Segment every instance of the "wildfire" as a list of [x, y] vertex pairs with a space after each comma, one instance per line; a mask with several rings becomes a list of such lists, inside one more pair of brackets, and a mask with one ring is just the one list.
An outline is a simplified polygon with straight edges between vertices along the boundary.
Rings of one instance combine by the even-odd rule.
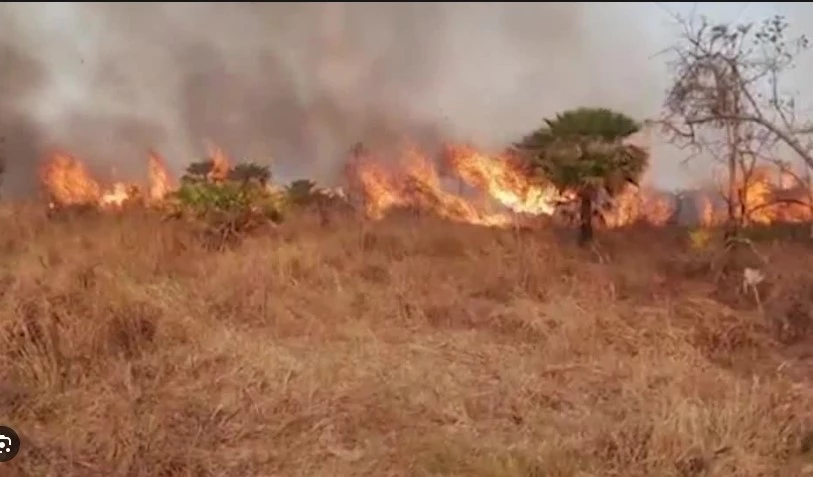
[[99, 203], [103, 193], [99, 183], [93, 179], [84, 164], [72, 156], [64, 153], [59, 152], [54, 154], [42, 167], [40, 172], [41, 180], [51, 197], [51, 202], [61, 204], [84, 204]]
[[[348, 171], [357, 184], [368, 216], [375, 219], [382, 218], [390, 209], [402, 207], [431, 211], [450, 220], [492, 226], [503, 226], [517, 222], [518, 218], [530, 216], [551, 216], [563, 208], [562, 203], [572, 203], [572, 194], [562, 194], [551, 185], [532, 177], [512, 157], [487, 155], [469, 146], [453, 145], [447, 147], [439, 166], [414, 146], [404, 147], [404, 153], [394, 161], [384, 161], [367, 151], [357, 152]], [[666, 197], [649, 188], [638, 189], [631, 186], [613, 201], [612, 207], [603, 213], [607, 227], [616, 227], [642, 220], [662, 226], [672, 215], [674, 206]], [[450, 192], [440, 179], [439, 167], [443, 167], [464, 184], [481, 194], [479, 198], [470, 198]]]
[[484, 225], [507, 224], [510, 220], [507, 216], [485, 213], [461, 197], [444, 191], [441, 186], [441, 181], [433, 164], [414, 147], [408, 147], [400, 161], [393, 166], [387, 167], [384, 162], [370, 154], [357, 154], [348, 166], [349, 179], [357, 185], [362, 198], [367, 216], [374, 219], [380, 219], [391, 209], [401, 207], [409, 207], [419, 210], [430, 210], [447, 219]]
[[209, 146], [210, 155], [212, 162], [212, 168], [208, 175], [208, 180], [215, 182], [220, 182], [226, 180], [231, 167], [230, 161], [225, 154], [222, 149], [213, 145]]
[[[56, 152], [40, 167], [40, 179], [49, 198], [51, 206], [94, 205], [105, 209], [118, 208], [134, 197], [140, 189], [139, 185], [122, 182], [116, 182], [104, 188], [91, 174], [83, 162], [71, 155], [63, 152]], [[149, 196], [152, 201], [160, 201], [171, 191], [172, 179], [161, 157], [156, 152], [148, 155], [147, 178]]]
[[[736, 183], [737, 195], [734, 199], [735, 212], [745, 224], [769, 224], [779, 222], [793, 223], [813, 221], [813, 191], [804, 179], [783, 167], [779, 168], [763, 165], [754, 168], [746, 178], [739, 176]], [[708, 191], [696, 200], [699, 213], [698, 221], [705, 225], [718, 225], [726, 221], [727, 215], [726, 211], [727, 203], [722, 192], [728, 185], [721, 182], [710, 187]]]
[[612, 202], [612, 207], [604, 215], [607, 226], [612, 227], [619, 227], [637, 222], [643, 222], [658, 226], [663, 226], [672, 218], [676, 210], [675, 202], [665, 194], [660, 193], [651, 187], [644, 186], [639, 188], [629, 184]]
[[129, 199], [130, 195], [127, 184], [117, 182], [113, 184], [112, 190], [103, 194], [99, 199], [100, 206], [121, 206]]
[[172, 177], [169, 173], [164, 160], [157, 152], [151, 151], [148, 160], [148, 192], [149, 196], [152, 201], [159, 201], [164, 199], [168, 193], [172, 191], [175, 185]]
[[453, 146], [448, 149], [446, 157], [449, 164], [459, 177], [468, 184], [483, 191], [503, 205], [515, 212], [536, 215], [544, 214], [549, 216], [555, 212], [555, 203], [560, 197], [554, 188], [533, 183], [527, 174], [520, 170], [518, 166], [508, 158], [494, 158], [483, 154], [469, 147], [461, 146]]
[[[370, 219], [380, 219], [395, 209], [409, 209], [439, 216], [449, 220], [488, 226], [506, 226], [530, 216], [557, 216], [571, 196], [561, 194], [552, 186], [532, 177], [512, 157], [488, 155], [470, 146], [449, 145], [440, 159], [434, 160], [415, 145], [406, 143], [395, 157], [384, 157], [367, 150], [357, 149], [346, 166], [350, 197], [358, 198], [365, 213]], [[40, 179], [53, 205], [93, 205], [106, 209], [119, 208], [145, 190], [145, 198], [151, 203], [160, 203], [177, 185], [162, 156], [151, 150], [147, 156], [147, 187], [120, 182], [105, 186], [95, 179], [81, 160], [64, 152], [55, 152], [41, 166]], [[766, 223], [778, 220], [790, 221], [809, 220], [811, 215], [809, 190], [783, 176], [774, 181], [769, 169], [759, 169], [753, 175], [741, 194], [747, 202], [748, 219], [753, 222]], [[637, 222], [664, 225], [677, 214], [677, 199], [648, 187], [628, 186], [603, 212], [605, 227], [618, 227]], [[722, 215], [719, 203], [715, 205], [711, 191], [695, 196], [696, 221], [709, 225], [719, 222]], [[219, 147], [210, 148], [211, 168], [207, 178], [215, 182], [227, 180], [232, 164]]]
[[745, 204], [742, 208], [747, 222], [763, 224], [767, 224], [778, 221], [789, 222], [802, 222], [811, 220], [813, 216], [811, 206], [811, 190], [801, 179], [787, 170], [778, 170], [763, 166], [755, 168], [747, 181], [740, 179], [739, 187], [742, 191], [740, 199]]

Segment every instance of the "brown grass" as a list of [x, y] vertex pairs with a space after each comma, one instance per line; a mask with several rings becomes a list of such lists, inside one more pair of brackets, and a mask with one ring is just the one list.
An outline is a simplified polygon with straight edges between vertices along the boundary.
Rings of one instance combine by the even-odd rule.
[[138, 215], [53, 221], [20, 209], [3, 211], [0, 235], [0, 421], [21, 433], [24, 448], [13, 462], [0, 465], [2, 476], [464, 476], [468, 477], [593, 476], [813, 476], [813, 366], [801, 350], [812, 349], [813, 258], [805, 245], [762, 246], [771, 261], [762, 314], [736, 290], [736, 278], [713, 280], [711, 257], [687, 251], [677, 231], [642, 230], [605, 234], [598, 254], [580, 251], [552, 233], [490, 230], [419, 219], [371, 224], [335, 224], [325, 228], [303, 219], [222, 253], [210, 253], [181, 226]]

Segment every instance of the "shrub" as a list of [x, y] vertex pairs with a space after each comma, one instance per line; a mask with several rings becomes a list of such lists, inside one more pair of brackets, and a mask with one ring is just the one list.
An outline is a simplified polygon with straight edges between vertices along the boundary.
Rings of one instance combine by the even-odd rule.
[[[171, 196], [173, 217], [186, 218], [197, 226], [206, 243], [210, 248], [221, 249], [228, 245], [238, 243], [244, 235], [263, 226], [281, 222], [287, 205], [286, 194], [266, 185], [264, 180], [250, 180], [244, 172], [256, 172], [253, 165], [249, 164], [231, 170], [243, 172], [229, 175], [228, 180], [218, 181], [207, 180], [202, 174], [188, 174], [183, 178], [180, 186]], [[258, 166], [257, 171], [261, 170], [268, 171]], [[263, 174], [266, 178], [271, 174]]]

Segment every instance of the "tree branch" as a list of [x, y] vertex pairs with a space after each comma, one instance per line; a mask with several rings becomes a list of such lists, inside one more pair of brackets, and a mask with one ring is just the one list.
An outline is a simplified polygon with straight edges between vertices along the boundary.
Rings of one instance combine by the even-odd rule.
[[756, 124], [768, 130], [789, 147], [810, 167], [813, 167], [813, 157], [807, 149], [792, 135], [777, 126], [760, 115], [747, 114], [741, 115], [736, 115], [720, 114], [718, 115], [689, 119], [685, 122], [693, 126], [719, 121], [729, 121]]

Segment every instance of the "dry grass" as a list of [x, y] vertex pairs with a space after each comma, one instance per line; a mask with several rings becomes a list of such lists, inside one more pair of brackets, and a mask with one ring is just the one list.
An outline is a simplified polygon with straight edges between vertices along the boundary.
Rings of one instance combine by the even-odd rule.
[[13, 462], [0, 465], [2, 476], [455, 476], [478, 477], [563, 476], [813, 476], [813, 404], [806, 356], [793, 350], [809, 347], [813, 282], [810, 253], [801, 245], [764, 246], [772, 262], [762, 316], [730, 280], [712, 281], [708, 257], [687, 252], [676, 232], [639, 230], [606, 236], [600, 251], [603, 262], [548, 233], [523, 233], [472, 228], [423, 219], [322, 228], [303, 219], [223, 253], [210, 253], [177, 225], [135, 215], [50, 222], [36, 214], [5, 210], [0, 238], [0, 417], [20, 433], [25, 447]]

